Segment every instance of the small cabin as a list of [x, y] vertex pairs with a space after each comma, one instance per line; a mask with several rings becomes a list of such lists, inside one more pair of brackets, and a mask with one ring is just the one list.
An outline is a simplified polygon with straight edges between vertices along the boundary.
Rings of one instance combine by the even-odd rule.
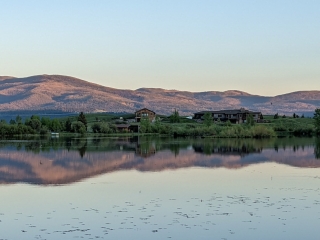
[[136, 122], [140, 122], [142, 118], [148, 118], [150, 122], [154, 122], [156, 117], [156, 113], [155, 112], [150, 110], [146, 108], [142, 108], [144, 109], [141, 109], [135, 112], [135, 118]]

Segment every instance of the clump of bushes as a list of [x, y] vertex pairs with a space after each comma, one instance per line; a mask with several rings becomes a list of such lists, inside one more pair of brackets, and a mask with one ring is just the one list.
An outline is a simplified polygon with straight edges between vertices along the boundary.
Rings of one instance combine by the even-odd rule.
[[181, 136], [184, 137], [188, 136], [197, 137], [197, 136], [204, 137], [231, 138], [263, 138], [276, 136], [276, 135], [273, 129], [267, 126], [261, 125], [247, 126], [249, 125], [227, 125], [223, 126], [214, 124], [209, 127], [201, 125], [196, 127], [193, 126], [177, 127], [171, 130], [171, 135]]
[[106, 134], [109, 133], [113, 133], [114, 131], [114, 129], [110, 127], [108, 123], [102, 122], [96, 122], [98, 123], [94, 123], [91, 128], [94, 133], [102, 133]]

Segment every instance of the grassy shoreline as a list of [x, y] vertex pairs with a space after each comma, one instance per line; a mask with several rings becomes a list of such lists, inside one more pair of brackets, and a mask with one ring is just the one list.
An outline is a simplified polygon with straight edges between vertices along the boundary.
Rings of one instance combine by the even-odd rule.
[[[126, 130], [121, 131], [117, 128], [117, 124], [122, 123], [127, 123], [127, 119], [131, 119], [133, 115], [114, 116], [89, 114], [85, 116], [87, 118], [85, 126], [76, 116], [65, 118], [53, 119], [34, 117], [25, 121], [23, 124], [21, 120], [9, 124], [3, 121], [0, 122], [0, 137], [13, 138], [50, 136], [50, 132], [58, 132], [60, 137], [123, 137], [146, 136], [150, 135], [161, 136], [186, 137], [217, 138], [267, 138], [293, 136], [301, 136], [303, 137], [316, 135], [314, 119], [308, 118], [279, 117], [277, 120], [272, 116], [265, 116], [263, 123], [254, 123], [232, 124], [229, 122], [209, 122], [209, 124], [204, 121], [200, 123], [193, 120], [180, 117], [178, 123], [171, 122], [169, 117], [162, 116], [161, 120], [154, 122], [129, 123], [133, 125], [139, 126], [139, 132], [133, 132]], [[69, 123], [69, 132], [67, 130]]]

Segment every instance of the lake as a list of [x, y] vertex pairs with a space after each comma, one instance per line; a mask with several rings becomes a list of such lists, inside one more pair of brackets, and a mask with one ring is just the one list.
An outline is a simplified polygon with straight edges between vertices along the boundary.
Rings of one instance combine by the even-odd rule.
[[313, 138], [285, 138], [256, 140], [252, 139], [184, 139], [141, 137], [126, 138], [39, 138], [0, 140], [0, 239], [155, 239], [308, 239], [319, 239], [320, 209], [320, 140]]

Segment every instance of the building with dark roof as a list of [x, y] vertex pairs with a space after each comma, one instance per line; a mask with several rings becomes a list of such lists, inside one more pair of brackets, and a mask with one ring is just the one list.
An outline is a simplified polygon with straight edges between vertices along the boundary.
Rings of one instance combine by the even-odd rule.
[[153, 111], [146, 108], [142, 108], [144, 109], [141, 109], [135, 112], [136, 117], [135, 115], [136, 122], [140, 122], [141, 120], [141, 118], [148, 118], [150, 122], [154, 122], [156, 117], [156, 113]]
[[261, 118], [261, 112], [255, 111], [250, 111], [246, 109], [242, 108], [239, 109], [231, 110], [206, 111], [203, 111], [195, 113], [193, 119], [199, 120], [203, 120], [203, 117], [205, 113], [211, 113], [212, 117], [214, 121], [218, 121], [219, 120], [224, 122], [229, 120], [232, 123], [242, 123], [246, 122], [248, 115], [252, 115], [255, 122], [259, 122]]

